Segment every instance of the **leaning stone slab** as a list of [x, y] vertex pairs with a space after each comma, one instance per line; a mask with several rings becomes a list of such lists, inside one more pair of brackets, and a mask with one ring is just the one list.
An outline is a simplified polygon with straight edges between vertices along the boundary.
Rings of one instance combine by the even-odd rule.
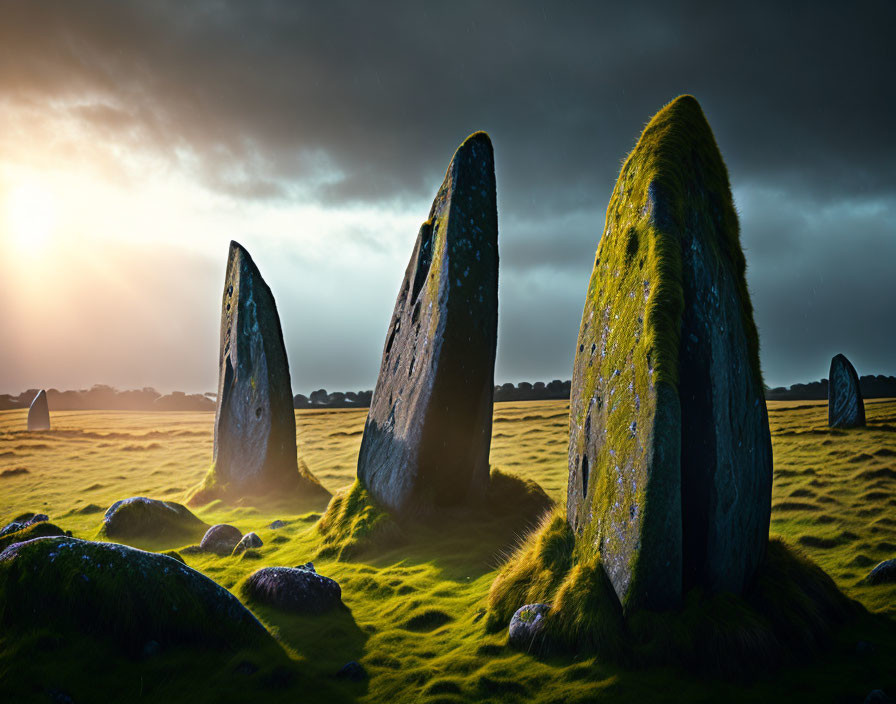
[[49, 537], [11, 545], [0, 554], [0, 615], [4, 632], [11, 630], [31, 632], [36, 628], [46, 628], [56, 633], [81, 635], [90, 633], [138, 654], [148, 641], [154, 641], [165, 647], [172, 645], [189, 645], [227, 650], [264, 645], [274, 646], [273, 639], [251, 613], [227, 590], [173, 558], [116, 544], [93, 542], [66, 537]]
[[493, 151], [487, 134], [480, 132], [470, 136], [456, 151], [426, 222], [421, 225], [389, 325], [378, 378], [364, 432], [358, 460], [358, 478], [377, 502], [396, 514], [417, 515], [482, 497], [488, 485], [497, 322], [498, 233]]
[[861, 427], [866, 425], [864, 404], [857, 373], [854, 367], [844, 355], [839, 354], [832, 358], [829, 375], [828, 399], [829, 403], [829, 426], [841, 428]]
[[215, 424], [213, 465], [202, 486], [189, 500], [193, 506], [218, 497], [239, 498], [293, 490], [324, 502], [330, 495], [305, 467], [297, 463], [296, 429], [289, 369], [279, 316], [273, 295], [248, 252], [236, 242], [230, 243], [222, 303], [220, 331], [219, 378]]
[[509, 625], [508, 634], [508, 642], [511, 647], [528, 652], [534, 651], [540, 648], [545, 626], [545, 619], [551, 608], [550, 604], [538, 603], [521, 606], [514, 614]]
[[28, 414], [27, 425], [29, 431], [50, 430], [50, 420], [46, 390], [40, 390], [31, 403]]
[[588, 289], [575, 357], [570, 410], [568, 519], [577, 536], [579, 557], [600, 559], [623, 607], [669, 608], [678, 605], [684, 591], [698, 584], [708, 591], [742, 592], [765, 555], [770, 517], [772, 469], [771, 444], [758, 355], [758, 339], [745, 279], [745, 262], [726, 169], [702, 110], [694, 98], [684, 95], [666, 106], [652, 119], [623, 166], [612, 197]]

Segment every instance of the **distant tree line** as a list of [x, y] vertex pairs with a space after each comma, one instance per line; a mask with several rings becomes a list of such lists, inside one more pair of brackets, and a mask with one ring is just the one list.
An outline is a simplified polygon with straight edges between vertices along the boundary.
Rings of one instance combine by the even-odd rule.
[[[802, 384], [794, 384], [787, 388], [783, 387], [767, 388], [765, 394], [767, 400], [828, 400], [828, 378], [818, 381]], [[859, 383], [862, 396], [866, 399], [873, 398], [896, 397], [896, 377], [879, 375], [860, 376]]]
[[[149, 386], [139, 390], [129, 390], [121, 391], [106, 385], [95, 385], [90, 389], [82, 390], [60, 391], [56, 389], [47, 389], [47, 398], [50, 411], [79, 410], [177, 411], [215, 411], [215, 394], [187, 394], [177, 391], [164, 395]], [[23, 408], [28, 408], [40, 389], [29, 389], [15, 396], [7, 394], [0, 395], [0, 410]]]
[[[149, 386], [139, 390], [121, 391], [106, 385], [95, 385], [91, 389], [74, 391], [47, 390], [50, 411], [77, 410], [180, 411], [214, 411], [216, 393], [188, 394], [177, 391], [164, 395]], [[570, 397], [571, 381], [554, 380], [550, 382], [522, 382], [518, 384], [506, 383], [494, 388], [495, 402], [541, 400], [564, 400]], [[318, 389], [307, 396], [300, 394], [294, 395], [294, 408], [299, 409], [330, 408], [369, 408], [373, 392], [369, 390], [353, 392], [328, 392], [324, 389]], [[794, 384], [789, 387], [766, 388], [766, 400], [826, 400], [828, 393], [828, 379], [803, 384]], [[860, 388], [864, 398], [896, 397], [896, 376], [867, 375], [860, 377]], [[0, 410], [28, 408], [39, 390], [29, 389], [17, 395], [0, 394]]]

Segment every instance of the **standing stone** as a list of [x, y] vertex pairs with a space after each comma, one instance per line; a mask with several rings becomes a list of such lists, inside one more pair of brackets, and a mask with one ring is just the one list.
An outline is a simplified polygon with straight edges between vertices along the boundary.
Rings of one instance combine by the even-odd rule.
[[40, 390], [33, 400], [30, 406], [28, 415], [27, 426], [29, 431], [50, 430], [50, 421], [46, 390]]
[[866, 424], [864, 404], [857, 373], [854, 367], [844, 355], [839, 354], [832, 358], [829, 376], [828, 396], [829, 406], [829, 426], [843, 428], [862, 427]]
[[571, 393], [567, 518], [577, 535], [579, 559], [600, 559], [624, 609], [675, 607], [690, 587], [739, 593], [748, 585], [766, 552], [771, 506], [772, 454], [758, 353], [758, 339], [745, 279], [745, 263], [725, 165], [698, 102], [684, 95], [663, 108], [649, 123], [622, 168], [611, 200], [587, 293], [578, 342]]
[[424, 514], [443, 506], [454, 505], [483, 496], [488, 484], [497, 326], [497, 294], [498, 260], [496, 189], [492, 146], [486, 133], [478, 132], [468, 137], [455, 153], [425, 223], [421, 227], [399, 293], [387, 335], [379, 376], [365, 427], [358, 462], [358, 478], [378, 502], [397, 514]]
[[213, 465], [202, 487], [191, 499], [190, 504], [198, 504], [219, 496], [239, 497], [291, 490], [298, 490], [311, 496], [324, 498], [330, 495], [307, 470], [297, 464], [296, 429], [288, 362], [279, 318], [274, 297], [248, 252], [236, 242], [230, 243], [222, 303], [218, 393], [215, 426]]

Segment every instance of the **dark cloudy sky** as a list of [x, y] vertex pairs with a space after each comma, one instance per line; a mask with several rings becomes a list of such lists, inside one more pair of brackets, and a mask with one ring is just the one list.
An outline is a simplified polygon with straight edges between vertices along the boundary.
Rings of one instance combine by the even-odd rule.
[[54, 2], [0, 0], [0, 197], [7, 214], [0, 225], [0, 393], [36, 386], [74, 388], [98, 383], [202, 391], [216, 388], [219, 303], [228, 241], [235, 238], [250, 249], [279, 302], [295, 390], [372, 388], [394, 299], [418, 229], [455, 147], [471, 132], [482, 128], [492, 135], [497, 165], [501, 267], [497, 382], [569, 377], [583, 298], [606, 208], [620, 164], [649, 117], [673, 96], [692, 92], [702, 104], [726, 160], [739, 212], [767, 384], [772, 386], [826, 377], [831, 356], [843, 351], [862, 373], [896, 374], [896, 145], [893, 134], [896, 99], [895, 2], [719, 3], [630, 3]]

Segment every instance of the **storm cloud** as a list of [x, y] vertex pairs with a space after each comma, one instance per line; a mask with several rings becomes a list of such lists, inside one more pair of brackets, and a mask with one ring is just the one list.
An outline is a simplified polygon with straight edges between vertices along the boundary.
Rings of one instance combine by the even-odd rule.
[[[161, 169], [185, 175], [210, 191], [253, 207], [300, 202], [348, 211], [383, 206], [417, 213], [421, 221], [453, 150], [467, 134], [482, 128], [490, 133], [496, 150], [501, 251], [498, 380], [568, 378], [586, 285], [618, 168], [650, 116], [676, 95], [689, 92], [699, 99], [726, 159], [739, 212], [767, 384], [784, 384], [824, 377], [832, 354], [845, 352], [861, 373], [896, 373], [896, 147], [891, 136], [896, 97], [895, 4], [885, 1], [861, 3], [748, 3], [732, 10], [721, 3], [599, 3], [0, 2], [0, 107], [5, 123], [0, 148], [12, 150], [21, 131], [41, 129], [66, 153], [77, 153], [88, 142], [120, 180], [139, 183], [146, 162], [126, 157], [139, 152]], [[351, 291], [329, 297], [323, 313], [293, 313], [319, 332], [316, 343], [286, 325], [288, 348], [302, 350], [299, 390], [318, 382], [341, 388], [372, 387], [389, 313], [373, 321], [353, 309]], [[334, 258], [347, 246], [384, 253], [387, 248], [374, 223], [351, 241], [331, 244]], [[406, 261], [416, 231], [408, 231], [398, 260]]]

